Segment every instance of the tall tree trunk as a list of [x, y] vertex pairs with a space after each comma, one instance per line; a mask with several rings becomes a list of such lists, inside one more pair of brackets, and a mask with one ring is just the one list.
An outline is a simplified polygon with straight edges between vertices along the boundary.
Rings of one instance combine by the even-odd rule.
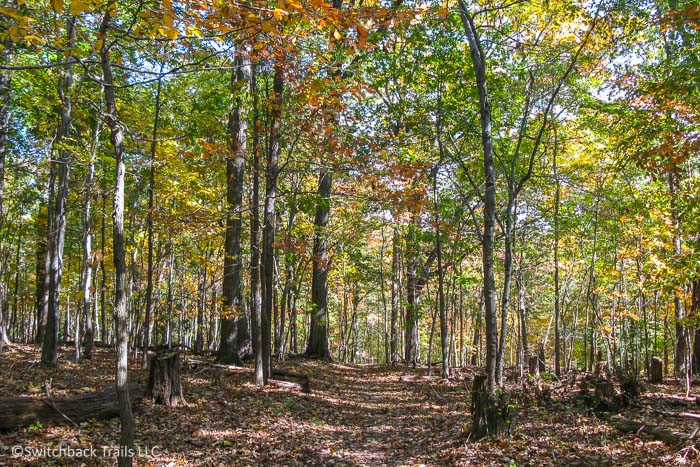
[[[5, 166], [8, 151], [8, 137], [10, 118], [11, 76], [11, 72], [0, 69], [0, 239], [4, 238], [3, 226], [4, 216], [4, 198]], [[5, 297], [1, 274], [0, 277], [0, 349], [5, 345], [9, 344], [9, 340], [7, 336], [6, 329], [3, 319], [1, 310]], [[8, 64], [12, 61], [13, 55], [13, 43], [9, 35], [3, 41], [3, 48], [0, 52], [0, 63], [4, 64]]]
[[327, 302], [328, 286], [327, 282], [328, 270], [328, 230], [332, 176], [328, 168], [323, 168], [320, 174], [318, 184], [318, 198], [316, 210], [312, 272], [312, 314], [309, 332], [310, 336], [306, 352], [307, 356], [318, 358], [329, 358], [329, 352], [327, 332], [328, 315]]
[[[683, 315], [683, 305], [680, 291], [674, 291], [674, 300], [675, 334], [676, 340], [674, 358], [674, 369], [676, 377], [683, 377], [685, 374], [685, 368], [686, 340], [684, 327], [682, 323]], [[671, 204], [671, 211], [674, 234], [673, 238], [674, 250], [674, 255], [679, 258], [682, 253], [682, 249], [680, 233], [680, 223], [677, 203], [678, 177], [677, 173], [671, 171], [668, 176], [668, 181]]]
[[98, 263], [98, 258], [92, 251], [92, 223], [91, 212], [92, 190], [94, 182], [95, 163], [95, 159], [99, 143], [99, 136], [102, 123], [101, 106], [103, 90], [101, 90], [100, 97], [100, 106], [95, 123], [90, 154], [90, 158], [85, 186], [85, 192], [83, 228], [83, 274], [81, 279], [82, 298], [83, 311], [85, 315], [85, 347], [84, 358], [91, 359], [94, 340], [94, 323], [91, 306], [92, 302], [92, 279]]
[[390, 361], [391, 365], [395, 365], [398, 360], [398, 319], [400, 303], [399, 280], [400, 267], [399, 266], [399, 244], [400, 238], [398, 229], [394, 228], [393, 234], [392, 253], [392, 294], [391, 301], [390, 350]]
[[247, 120], [242, 118], [244, 101], [242, 94], [245, 90], [248, 83], [248, 67], [240, 57], [236, 57], [237, 68], [232, 72], [231, 83], [231, 91], [233, 95], [233, 102], [228, 125], [230, 156], [227, 160], [227, 197], [228, 213], [226, 225], [224, 268], [224, 276], [222, 292], [223, 307], [222, 312], [220, 344], [217, 356], [218, 363], [242, 365], [239, 346], [243, 337], [239, 335], [240, 326], [239, 321], [246, 319], [241, 299], [242, 281], [242, 258], [241, 254], [242, 220], [241, 206], [243, 198], [244, 178], [247, 150]]
[[505, 242], [504, 273], [503, 288], [501, 300], [501, 316], [499, 340], [499, 344], [496, 363], [496, 379], [499, 386], [503, 386], [503, 374], [506, 342], [508, 313], [510, 308], [510, 297], [513, 272], [513, 250], [514, 222], [514, 213], [515, 195], [511, 186], [505, 215], [504, 244]]
[[[444, 273], [442, 253], [442, 241], [441, 236], [439, 207], [437, 191], [437, 181], [440, 165], [434, 166], [433, 183], [433, 188], [435, 219], [436, 253], [438, 272], [438, 298], [437, 303], [439, 311], [440, 327], [441, 341], [440, 339], [442, 360], [442, 378], [448, 378], [450, 373], [449, 368], [448, 331], [444, 286]], [[429, 358], [428, 365], [432, 363]]]
[[125, 292], [127, 268], [124, 235], [124, 207], [125, 173], [123, 130], [121, 124], [117, 119], [117, 109], [114, 88], [114, 82], [110, 57], [110, 49], [115, 43], [108, 41], [107, 35], [110, 28], [111, 12], [116, 6], [115, 0], [109, 0], [100, 28], [100, 35], [103, 39], [100, 55], [104, 84], [104, 90], [108, 124], [111, 132], [111, 142], [114, 148], [116, 172], [113, 211], [113, 248], [115, 272], [115, 290], [114, 307], [117, 341], [116, 391], [119, 403], [121, 428], [118, 462], [119, 467], [131, 467], [134, 448], [134, 421], [128, 386], [128, 366], [129, 334]]
[[385, 358], [385, 363], [389, 365], [391, 360], [390, 353], [389, 334], [388, 311], [386, 293], [386, 281], [384, 264], [385, 252], [386, 248], [385, 227], [386, 226], [382, 225], [381, 232], [381, 245], [379, 258], [380, 274], [380, 290], [382, 303], [383, 319], [383, 339]]
[[555, 133], [554, 149], [553, 154], [553, 172], [555, 184], [554, 209], [554, 332], [554, 353], [555, 375], [561, 377], [561, 349], [560, 326], [560, 308], [561, 304], [560, 295], [559, 247], [559, 238], [560, 234], [559, 215], [561, 188], [561, 184], [558, 175], [557, 163], [558, 147]]
[[250, 276], [252, 343], [255, 364], [254, 379], [255, 385], [261, 388], [264, 384], [264, 364], [262, 350], [263, 345], [262, 336], [262, 309], [260, 284], [261, 274], [260, 234], [259, 199], [260, 184], [259, 180], [261, 167], [259, 149], [259, 113], [257, 79], [257, 65], [253, 63], [251, 71], [250, 89], [251, 88], [253, 117], [252, 126], [252, 136], [253, 140], [251, 149], [253, 161], [252, 173], [253, 177], [253, 183], [251, 207], [252, 212], [251, 227], [251, 253]]
[[[72, 113], [73, 65], [70, 63], [61, 70], [58, 81], [58, 94], [60, 101], [60, 119], [53, 150], [57, 155], [56, 165], [57, 179], [57, 189], [54, 214], [55, 218], [53, 235], [54, 239], [50, 265], [48, 270], [49, 280], [47, 325], [44, 337], [41, 360], [44, 365], [56, 365], [58, 356], [58, 337], [60, 317], [60, 298], [63, 269], [63, 252], [65, 240], [67, 217], [67, 202], [69, 174], [71, 162], [71, 154], [65, 146], [70, 136]], [[68, 48], [74, 47], [75, 41], [75, 17], [70, 16], [67, 21], [67, 39]]]
[[406, 267], [406, 284], [407, 300], [405, 318], [405, 364], [415, 366], [418, 364], [420, 348], [419, 319], [418, 312], [419, 299], [418, 288], [418, 274], [417, 245], [418, 213], [414, 212], [412, 216], [410, 228], [409, 242], [412, 246]]
[[[693, 281], [692, 288], [691, 308], [689, 311], [689, 315], [697, 317], [700, 310], [700, 278], [698, 278]], [[694, 368], [694, 375], [700, 373], [700, 327], [696, 327], [694, 334], [693, 360]], [[698, 240], [700, 244], [700, 236]]]
[[204, 315], [206, 304], [207, 271], [206, 264], [208, 264], [209, 254], [209, 245], [207, 245], [207, 249], [205, 253], [205, 266], [201, 268], [202, 270], [202, 279], [199, 286], [197, 305], [196, 331], [196, 335], [194, 343], [194, 353], [202, 353], [204, 349]]
[[165, 342], [169, 349], [172, 348], [172, 336], [173, 322], [172, 318], [173, 304], [173, 279], [175, 263], [173, 242], [171, 238], [169, 246], [168, 278], [167, 283], [167, 295], [166, 299], [167, 303], [167, 316], [165, 333]]
[[[285, 345], [285, 318], [287, 312], [291, 314], [291, 295], [294, 279], [294, 266], [293, 262], [294, 256], [291, 252], [284, 255], [285, 267], [285, 281], [281, 301], [281, 308], [278, 327], [276, 330], [275, 351], [279, 359], [283, 359], [286, 352]], [[296, 199], [292, 198], [289, 210], [289, 217], [287, 223], [286, 239], [285, 244], [290, 245], [292, 241], [292, 230], [296, 221], [298, 206]]]
[[[92, 350], [94, 338], [94, 332], [91, 314], [91, 291], [92, 277], [96, 261], [96, 259], [92, 252], [91, 215], [91, 190], [94, 179], [94, 161], [92, 158], [88, 167], [88, 174], [86, 182], [86, 189], [84, 209], [83, 232], [83, 269], [81, 281], [82, 299], [82, 310], [85, 316], [85, 350], [84, 357], [89, 360], [92, 355]], [[94, 134], [95, 139], [97, 139], [99, 125], [96, 125], [96, 130]], [[79, 343], [76, 341], [76, 347], [79, 348]], [[96, 141], [92, 142], [96, 147]]]
[[101, 192], [102, 207], [101, 214], [101, 249], [103, 257], [101, 261], [102, 265], [101, 269], [100, 292], [100, 307], [101, 311], [100, 324], [103, 344], [112, 343], [110, 331], [107, 327], [107, 320], [106, 315], [107, 311], [106, 306], [106, 269], [104, 261], [104, 257], [106, 250], [106, 199], [107, 195], [106, 184], [106, 173], [103, 174]]
[[44, 283], [46, 275], [45, 264], [45, 260], [47, 253], [46, 223], [42, 222], [42, 218], [45, 222], [47, 217], [40, 212], [39, 217], [39, 221], [37, 225], [37, 245], [35, 259], [36, 262], [35, 267], [35, 325], [34, 342], [43, 342], [43, 330], [42, 323], [43, 311]]
[[486, 391], [491, 395], [495, 394], [496, 382], [496, 361], [498, 350], [498, 334], [496, 308], [495, 268], [493, 259], [494, 247], [495, 213], [496, 203], [494, 153], [492, 135], [492, 124], [490, 106], [487, 89], [485, 57], [475, 25], [464, 0], [459, 0], [462, 19], [469, 46], [472, 63], [475, 71], [477, 88], [479, 99], [484, 176], [485, 190], [483, 198], [484, 202], [484, 226], [482, 240], [483, 279], [486, 326]]
[[275, 290], [274, 291], [275, 224], [276, 218], [275, 205], [277, 193], [277, 182], [279, 171], [278, 162], [280, 153], [281, 121], [283, 113], [283, 107], [284, 77], [281, 63], [277, 63], [274, 68], [273, 89], [270, 120], [270, 141], [267, 164], [266, 177], [266, 194], [263, 225], [262, 279], [263, 285], [261, 323], [263, 375], [265, 385], [271, 373], [271, 321]]
[[146, 307], [144, 321], [144, 328], [142, 358], [141, 364], [142, 368], [148, 368], [148, 349], [151, 341], [150, 334], [150, 322], [154, 307], [153, 292], [153, 276], [154, 272], [153, 259], [153, 217], [155, 206], [155, 173], [157, 140], [161, 106], [162, 82], [162, 75], [159, 73], [157, 81], [155, 108], [155, 113], [153, 122], [152, 139], [150, 149], [148, 196], [147, 231], [147, 272]]

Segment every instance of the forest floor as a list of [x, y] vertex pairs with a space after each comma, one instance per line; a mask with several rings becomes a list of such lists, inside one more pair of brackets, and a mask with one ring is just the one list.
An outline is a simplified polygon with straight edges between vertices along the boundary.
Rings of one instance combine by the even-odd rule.
[[[388, 368], [380, 365], [341, 364], [293, 359], [275, 366], [310, 375], [311, 391], [308, 395], [292, 389], [269, 388], [259, 392], [251, 382], [251, 369], [230, 371], [206, 366], [183, 366], [183, 385], [188, 405], [170, 409], [146, 401], [136, 413], [136, 444], [142, 450], [138, 465], [248, 465], [252, 464], [363, 465], [672, 465], [697, 463], [697, 450], [666, 446], [642, 434], [623, 434], [576, 402], [577, 384], [551, 383], [551, 402], [539, 402], [519, 386], [513, 385], [516, 417], [510, 438], [472, 442], [467, 439], [470, 420], [469, 388], [473, 370], [457, 370], [450, 380], [421, 378], [405, 383], [400, 377], [426, 375], [427, 369]], [[101, 456], [101, 446], [117, 446], [119, 426], [116, 419], [85, 422], [78, 426], [44, 427], [34, 426], [0, 434], [0, 465], [112, 465], [115, 459]], [[43, 396], [42, 384], [51, 379], [54, 398], [103, 388], [113, 380], [114, 352], [97, 348], [93, 359], [76, 364], [70, 361], [71, 349], [63, 348], [58, 369], [43, 369], [38, 363], [41, 351], [36, 346], [16, 345], [0, 354], [0, 397]], [[680, 412], [697, 411], [694, 398], [686, 398], [683, 388], [677, 382], [664, 385], [646, 385], [641, 401], [621, 415], [690, 436], [699, 423], [672, 415]], [[14, 446], [96, 448], [99, 457], [49, 459], [34, 455], [13, 456]], [[146, 372], [134, 366], [129, 378], [133, 381], [146, 381]]]

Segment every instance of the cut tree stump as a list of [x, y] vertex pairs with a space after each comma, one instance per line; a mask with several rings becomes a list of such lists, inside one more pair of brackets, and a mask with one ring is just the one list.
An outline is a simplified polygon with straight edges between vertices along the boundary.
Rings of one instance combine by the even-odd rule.
[[[0, 430], [9, 430], [34, 424], [38, 422], [45, 426], [78, 423], [90, 419], [104, 419], [119, 416], [119, 405], [115, 385], [111, 384], [100, 391], [64, 398], [45, 397], [40, 399], [29, 397], [6, 397], [0, 398]], [[133, 410], [141, 405], [144, 394], [144, 388], [142, 384], [136, 383], [129, 383], [129, 396]]]
[[497, 395], [490, 395], [487, 390], [486, 385], [486, 374], [475, 375], [472, 388], [472, 404], [471, 408], [472, 416], [472, 426], [470, 432], [470, 439], [476, 441], [486, 436], [492, 436], [497, 437], [509, 434], [512, 422], [512, 406], [509, 404], [510, 400], [510, 394], [504, 391]]
[[651, 383], [657, 384], [663, 382], [663, 360], [658, 357], [653, 357], [650, 365], [649, 382]]
[[180, 352], [171, 352], [169, 353], [159, 353], [151, 357], [150, 364], [148, 385], [146, 393], [148, 398], [153, 399], [155, 403], [173, 407], [186, 403], [181, 383], [180, 372]]
[[534, 377], [538, 376], [539, 372], [539, 357], [537, 356], [530, 356], [528, 359], [528, 373], [529, 375]]

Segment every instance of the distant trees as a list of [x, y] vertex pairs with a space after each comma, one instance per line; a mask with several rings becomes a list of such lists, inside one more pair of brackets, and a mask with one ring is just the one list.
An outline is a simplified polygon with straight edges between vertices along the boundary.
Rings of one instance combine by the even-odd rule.
[[[62, 340], [90, 354], [93, 340], [118, 345], [120, 386], [125, 383], [128, 358], [145, 361], [154, 346], [186, 346], [197, 352], [215, 352], [220, 363], [241, 365], [252, 349], [256, 385], [265, 385], [275, 361], [296, 354], [347, 361], [418, 365], [439, 361], [445, 377], [453, 366], [485, 364], [487, 391], [493, 394], [508, 366], [525, 368], [529, 355], [542, 348], [555, 373], [593, 366], [600, 349], [610, 364], [647, 369], [656, 356], [681, 375], [689, 346], [697, 347], [696, 302], [698, 132], [695, 47], [698, 32], [686, 24], [695, 14], [688, 2], [645, 4], [654, 8], [596, 2], [585, 8], [572, 2], [478, 6], [465, 3], [417, 8], [397, 2], [389, 8], [309, 2], [242, 6], [168, 3], [146, 8], [140, 3], [49, 2], [41, 6], [2, 6], [0, 87], [0, 342], [40, 340], [45, 364], [56, 364]], [[620, 72], [603, 64], [624, 61], [630, 52], [644, 59]], [[106, 234], [111, 215], [114, 235]]]

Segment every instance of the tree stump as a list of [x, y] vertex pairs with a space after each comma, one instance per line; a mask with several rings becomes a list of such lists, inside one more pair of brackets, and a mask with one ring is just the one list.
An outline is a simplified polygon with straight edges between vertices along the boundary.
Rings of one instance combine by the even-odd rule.
[[153, 399], [156, 404], [161, 404], [172, 407], [182, 404], [186, 404], [180, 380], [180, 352], [172, 352], [170, 353], [158, 353], [151, 357], [147, 392], [147, 397]]
[[663, 383], [663, 360], [657, 357], [654, 357], [651, 362], [650, 368], [649, 379], [649, 383]]
[[510, 394], [504, 391], [499, 391], [498, 395], [490, 395], [487, 390], [486, 385], [486, 374], [475, 375], [472, 390], [472, 427], [470, 433], [470, 438], [475, 441], [487, 436], [500, 436], [509, 434], [512, 422], [512, 406], [510, 403]]
[[539, 357], [537, 356], [530, 356], [528, 359], [528, 373], [529, 375], [534, 377], [538, 375], [539, 373]]
[[606, 380], [600, 380], [595, 383], [595, 396], [597, 400], [602, 401], [609, 401], [613, 398], [615, 393], [614, 388], [612, 381]]
[[632, 368], [620, 377], [620, 385], [622, 392], [622, 405], [627, 406], [637, 401], [641, 395], [642, 389], [639, 379], [636, 373]]

